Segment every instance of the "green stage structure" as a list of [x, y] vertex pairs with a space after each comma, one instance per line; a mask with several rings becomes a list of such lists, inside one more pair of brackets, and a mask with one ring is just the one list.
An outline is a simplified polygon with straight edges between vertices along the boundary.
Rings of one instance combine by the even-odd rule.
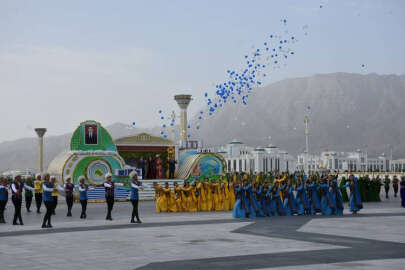
[[84, 176], [90, 185], [98, 185], [104, 183], [104, 176], [108, 173], [112, 173], [114, 181], [125, 182], [129, 179], [125, 176], [121, 177], [118, 172], [125, 168], [125, 163], [123, 159], [119, 154], [112, 138], [108, 132], [99, 122], [93, 121], [83, 121], [74, 132], [71, 138], [70, 145], [70, 149], [62, 152], [51, 162], [48, 168], [48, 173], [56, 176], [62, 186], [67, 178], [71, 178], [73, 183], [78, 184], [78, 180], [79, 176]]

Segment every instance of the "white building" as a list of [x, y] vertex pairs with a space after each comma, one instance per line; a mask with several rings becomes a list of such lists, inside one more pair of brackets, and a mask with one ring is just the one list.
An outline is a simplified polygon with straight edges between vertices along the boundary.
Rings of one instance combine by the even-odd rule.
[[293, 172], [296, 168], [296, 159], [290, 155], [285, 151], [281, 150], [277, 147], [272, 145], [265, 147], [253, 147], [247, 146], [243, 143], [235, 140], [222, 147], [218, 153], [223, 155], [227, 163], [227, 170], [230, 172], [282, 172], [286, 171]]
[[367, 152], [359, 150], [352, 152], [341, 152], [329, 151], [323, 152], [319, 155], [313, 154], [307, 154], [305, 153], [298, 155], [297, 164], [297, 169], [307, 171], [322, 171], [326, 170], [339, 171], [378, 171], [382, 172], [390, 169], [390, 160], [383, 155], [376, 158], [372, 158], [368, 157]]
[[395, 160], [391, 160], [390, 164], [391, 166], [391, 171], [394, 172], [405, 172], [405, 159], [399, 159]]

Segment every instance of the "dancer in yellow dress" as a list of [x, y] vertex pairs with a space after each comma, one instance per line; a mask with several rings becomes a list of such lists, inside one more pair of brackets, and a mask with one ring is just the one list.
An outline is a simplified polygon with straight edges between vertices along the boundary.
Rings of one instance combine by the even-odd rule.
[[153, 186], [155, 191], [154, 198], [154, 199], [156, 202], [156, 212], [159, 213], [163, 212], [167, 212], [167, 205], [163, 191], [163, 187], [162, 186], [157, 184], [157, 182], [153, 182]]
[[189, 188], [189, 183], [186, 181], [185, 181], [181, 190], [182, 205], [183, 211], [188, 212], [190, 207], [190, 202], [191, 198], [189, 196], [190, 189]]
[[207, 180], [209, 179], [205, 179], [204, 182], [204, 186], [206, 193], [207, 211], [213, 211], [213, 197], [211, 183]]
[[165, 182], [165, 187], [163, 188], [164, 198], [165, 196], [165, 201], [167, 205], [167, 211], [170, 212], [177, 212], [176, 202], [174, 198], [174, 194], [171, 189], [168, 182]]
[[173, 183], [174, 187], [174, 196], [176, 204], [177, 212], [187, 211], [183, 208], [182, 192], [182, 188], [177, 184], [179, 183], [175, 182]]
[[196, 184], [197, 184], [196, 188], [198, 193], [198, 199], [197, 197], [198, 203], [198, 211], [207, 211], [207, 210], [206, 191], [204, 185], [204, 183], [200, 182], [197, 179]]
[[233, 208], [235, 204], [236, 200], [235, 191], [235, 186], [236, 182], [230, 181], [232, 182], [228, 183], [229, 196], [229, 206], [228, 210], [233, 210]]
[[213, 211], [221, 211], [221, 201], [220, 188], [220, 184], [215, 182], [211, 182], [211, 185], [213, 193]]
[[223, 179], [223, 177], [221, 177], [221, 194], [223, 198], [222, 199], [222, 210], [224, 211], [228, 211], [230, 207], [230, 194], [229, 189], [228, 182]]
[[198, 202], [197, 195], [196, 184], [194, 181], [191, 185], [191, 199], [190, 208], [190, 212], [197, 212], [198, 210]]
[[185, 211], [190, 212], [196, 212], [197, 210], [197, 206], [194, 187], [190, 185], [187, 181], [185, 181], [182, 194], [183, 194], [182, 199], [184, 203], [183, 204]]

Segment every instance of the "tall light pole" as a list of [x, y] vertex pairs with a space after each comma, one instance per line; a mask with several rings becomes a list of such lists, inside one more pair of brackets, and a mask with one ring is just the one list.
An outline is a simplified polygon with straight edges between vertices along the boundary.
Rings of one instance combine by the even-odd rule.
[[43, 137], [45, 134], [47, 130], [46, 128], [36, 128], [35, 131], [37, 135], [39, 140], [38, 141], [39, 150], [38, 155], [38, 169], [41, 174], [43, 171]]
[[305, 130], [306, 143], [306, 147], [305, 151], [308, 155], [309, 151], [309, 120], [310, 122], [309, 117], [307, 114], [304, 118]]
[[[391, 166], [391, 164], [393, 160], [393, 148], [391, 144], [389, 145], [390, 147], [390, 156], [389, 167], [392, 167]], [[391, 169], [391, 168], [388, 168], [390, 169]]]
[[305, 168], [304, 171], [308, 169], [308, 165], [309, 153], [309, 116], [307, 115], [306, 114], [304, 118], [305, 130], [305, 138], [306, 142], [305, 153], [305, 160], [304, 164]]

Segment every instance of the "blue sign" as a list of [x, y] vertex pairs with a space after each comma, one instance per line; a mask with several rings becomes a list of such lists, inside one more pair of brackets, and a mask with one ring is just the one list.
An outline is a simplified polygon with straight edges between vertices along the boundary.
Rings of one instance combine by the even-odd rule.
[[136, 171], [138, 176], [138, 179], [142, 179], [142, 169], [134, 168], [134, 167], [132, 168], [120, 169], [116, 169], [114, 173], [115, 176], [122, 177], [128, 177], [129, 175], [132, 171]]

